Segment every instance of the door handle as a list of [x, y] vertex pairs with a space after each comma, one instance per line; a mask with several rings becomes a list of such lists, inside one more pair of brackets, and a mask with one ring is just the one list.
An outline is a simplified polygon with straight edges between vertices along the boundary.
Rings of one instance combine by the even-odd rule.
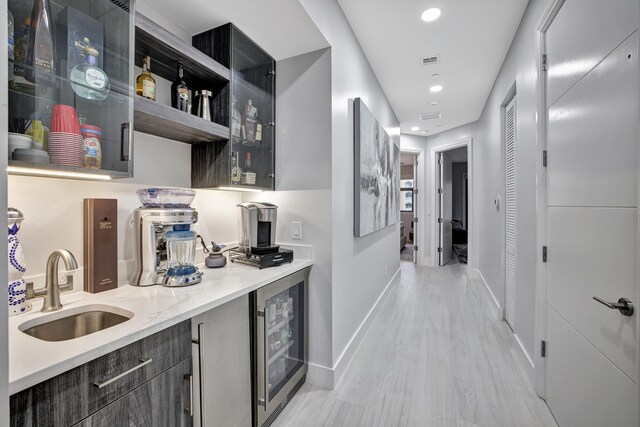
[[[121, 124], [121, 156], [121, 161], [127, 161], [131, 160], [131, 145], [133, 133], [133, 127], [130, 122]], [[127, 146], [125, 150], [125, 145]], [[125, 143], [126, 139], [126, 145]]]
[[632, 316], [634, 312], [634, 307], [632, 303], [629, 299], [625, 298], [619, 298], [618, 302], [614, 303], [606, 301], [599, 297], [595, 296], [594, 295], [593, 299], [598, 302], [602, 304], [610, 309], [615, 309], [619, 310], [622, 315], [627, 316]]

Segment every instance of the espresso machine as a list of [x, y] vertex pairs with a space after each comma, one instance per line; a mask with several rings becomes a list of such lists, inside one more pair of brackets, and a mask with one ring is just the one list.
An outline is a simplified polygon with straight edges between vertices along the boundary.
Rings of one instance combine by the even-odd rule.
[[273, 204], [264, 202], [250, 202], [240, 204], [239, 225], [240, 240], [238, 250], [230, 251], [230, 261], [238, 262], [263, 268], [293, 262], [293, 251], [281, 248], [275, 244], [276, 234], [277, 206]]
[[189, 206], [195, 195], [194, 190], [182, 189], [160, 189], [155, 188], [138, 190], [138, 196], [144, 205], [134, 210], [133, 218], [135, 247], [135, 254], [137, 265], [131, 284], [137, 286], [163, 285], [169, 287], [179, 287], [193, 285], [199, 283], [202, 278], [202, 274], [195, 265], [195, 253], [197, 234], [192, 228], [198, 219], [198, 212]]

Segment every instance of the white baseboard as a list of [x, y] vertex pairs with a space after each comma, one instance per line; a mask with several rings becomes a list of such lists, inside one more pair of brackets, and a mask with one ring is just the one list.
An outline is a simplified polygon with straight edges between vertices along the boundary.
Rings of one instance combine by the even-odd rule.
[[307, 375], [306, 382], [318, 387], [328, 390], [333, 390], [334, 386], [334, 375], [335, 371], [331, 368], [325, 366], [309, 363], [308, 366], [308, 371]]
[[515, 339], [514, 340], [512, 346], [512, 350], [515, 354], [518, 361], [520, 365], [523, 369], [531, 385], [535, 384], [535, 367], [534, 363], [532, 359], [524, 347], [518, 335], [514, 333], [513, 335]]
[[485, 289], [490, 297], [490, 298], [493, 303], [491, 307], [494, 315], [497, 320], [503, 320], [503, 308], [498, 300], [492, 291], [479, 269], [470, 269], [469, 271], [471, 277], [480, 279], [483, 284]]
[[350, 363], [356, 351], [369, 328], [373, 319], [372, 315], [376, 309], [384, 299], [393, 284], [395, 284], [399, 281], [400, 269], [398, 269], [395, 273], [363, 320], [360, 325], [335, 363], [333, 371], [334, 371], [334, 388], [339, 383]]

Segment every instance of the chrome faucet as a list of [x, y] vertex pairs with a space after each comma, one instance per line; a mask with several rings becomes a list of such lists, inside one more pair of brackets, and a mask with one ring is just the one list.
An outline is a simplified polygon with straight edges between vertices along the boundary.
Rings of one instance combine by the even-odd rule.
[[67, 281], [63, 284], [59, 284], [58, 279], [58, 269], [59, 259], [63, 260], [67, 271], [78, 270], [78, 264], [73, 254], [67, 250], [63, 249], [58, 249], [51, 253], [47, 260], [46, 271], [46, 278], [45, 287], [40, 289], [34, 290], [32, 282], [27, 283], [27, 299], [43, 296], [44, 302], [41, 311], [46, 312], [58, 310], [62, 308], [60, 300], [60, 291], [68, 291], [73, 289], [73, 274], [67, 274]]

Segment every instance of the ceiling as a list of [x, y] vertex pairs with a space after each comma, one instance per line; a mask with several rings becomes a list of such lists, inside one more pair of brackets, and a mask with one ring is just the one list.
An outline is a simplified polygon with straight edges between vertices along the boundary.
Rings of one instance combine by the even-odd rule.
[[[438, 133], [477, 120], [480, 115], [527, 5], [527, 0], [404, 0], [400, 2], [387, 0], [338, 0], [360, 43], [401, 124], [401, 132], [424, 136]], [[442, 10], [440, 18], [433, 22], [423, 22], [420, 17], [423, 11], [436, 6]], [[442, 119], [423, 121], [417, 115], [430, 112], [442, 112]], [[420, 58], [440, 55], [440, 62], [434, 65], [422, 66]], [[439, 94], [430, 93], [429, 88], [438, 83], [444, 88]], [[420, 126], [419, 131], [410, 131], [412, 126]], [[440, 102], [437, 106], [430, 106], [431, 101]]]
[[143, 0], [144, 9], [151, 11], [158, 11], [188, 35], [192, 35], [232, 22], [251, 39], [257, 41], [260, 46], [276, 60], [280, 60], [328, 47], [328, 43], [298, 0], [241, 1], [235, 0], [189, 0], [188, 2], [171, 0]]

